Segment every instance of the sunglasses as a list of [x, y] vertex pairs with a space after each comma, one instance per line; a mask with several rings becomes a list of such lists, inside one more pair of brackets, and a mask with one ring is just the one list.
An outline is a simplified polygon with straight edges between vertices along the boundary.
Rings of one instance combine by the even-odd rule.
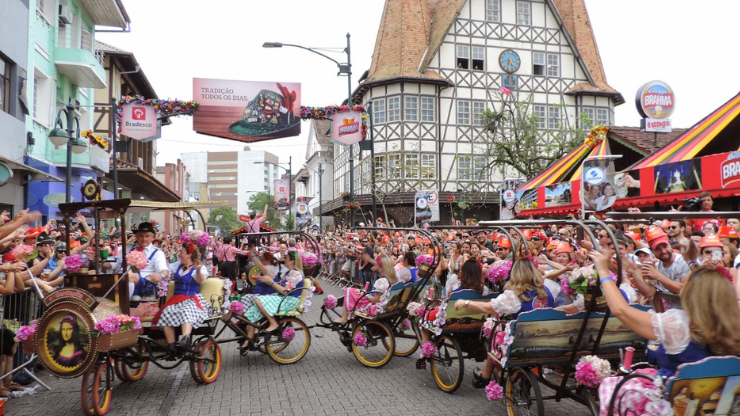
[[601, 238], [606, 238], [610, 237], [606, 234], [603, 234], [599, 233], [598, 236], [598, 238], [603, 239]]
[[497, 250], [495, 251], [503, 251], [507, 248], [499, 247], [495, 249]]
[[463, 238], [468, 238], [471, 236], [467, 235], [463, 235]]
[[560, 235], [562, 237], [567, 237], [567, 234], [565, 233], [558, 233], [558, 235]]
[[531, 241], [544, 241], [541, 238], [537, 237], [533, 237], [532, 236]]
[[57, 253], [60, 254], [66, 254], [66, 250], [57, 250]]

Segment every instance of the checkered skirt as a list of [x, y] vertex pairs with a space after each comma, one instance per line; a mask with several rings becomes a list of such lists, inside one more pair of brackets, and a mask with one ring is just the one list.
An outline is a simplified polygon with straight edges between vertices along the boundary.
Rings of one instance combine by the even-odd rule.
[[[274, 316], [278, 311], [278, 307], [280, 307], [280, 313], [286, 313], [291, 312], [296, 310], [299, 304], [300, 299], [299, 297], [276, 295], [267, 295], [263, 296], [259, 296], [258, 299], [270, 316]], [[244, 316], [251, 322], [256, 322], [263, 318], [263, 314], [255, 304], [248, 309]]]
[[206, 309], [208, 304], [202, 294], [196, 294], [199, 300], [201, 305], [204, 309], [199, 309], [194, 299], [190, 298], [182, 302], [168, 306], [164, 309], [159, 319], [158, 326], [163, 327], [178, 327], [185, 323], [190, 323], [194, 328], [198, 328], [204, 321], [207, 317], [207, 313]]

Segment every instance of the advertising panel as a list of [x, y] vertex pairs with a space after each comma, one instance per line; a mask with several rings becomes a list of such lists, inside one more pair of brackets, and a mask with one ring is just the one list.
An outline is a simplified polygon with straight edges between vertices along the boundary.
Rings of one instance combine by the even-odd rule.
[[286, 137], [298, 136], [300, 132], [300, 83], [260, 82], [193, 78], [193, 97], [200, 105], [199, 110], [193, 114], [193, 128], [196, 132], [244, 142], [253, 142]]
[[545, 207], [551, 207], [571, 204], [572, 195], [571, 194], [571, 182], [564, 182], [551, 185], [545, 187]]
[[157, 135], [157, 114], [153, 106], [149, 105], [133, 103], [129, 103], [121, 106], [122, 109], [121, 134], [137, 140], [143, 140]]
[[720, 165], [720, 174], [722, 187], [727, 188], [733, 186], [740, 186], [740, 152], [736, 151], [730, 153], [724, 161]]
[[518, 187], [524, 184], [524, 180], [520, 179], [504, 179], [501, 189], [500, 202], [500, 220], [512, 219], [516, 218], [521, 211], [522, 208], [518, 196]]
[[537, 189], [521, 190], [517, 190], [517, 198], [520, 202], [521, 210], [536, 209], [538, 208], [538, 198]]
[[658, 119], [668, 119], [672, 114], [675, 108], [675, 96], [672, 88], [662, 81], [655, 80], [645, 84], [638, 89], [636, 97], [636, 105], [639, 113], [645, 118]]
[[655, 194], [677, 192], [702, 189], [701, 159], [698, 158], [685, 161], [658, 165], [654, 167], [655, 177], [654, 190]]
[[425, 191], [418, 191], [415, 196], [415, 220], [417, 224], [423, 224], [429, 222], [440, 221], [439, 210], [439, 200], [437, 191], [427, 190]]
[[361, 124], [362, 122], [362, 114], [360, 111], [353, 111], [338, 112], [333, 115], [332, 128], [332, 141], [342, 144], [349, 145], [359, 142], [363, 140]]
[[295, 221], [298, 226], [304, 226], [309, 225], [312, 219], [312, 216], [310, 212], [309, 207], [307, 202], [301, 198], [298, 198], [296, 205]]
[[276, 210], [280, 211], [284, 211], [288, 210], [289, 206], [289, 194], [290, 190], [289, 185], [289, 180], [285, 179], [279, 179], [274, 181], [274, 190]]

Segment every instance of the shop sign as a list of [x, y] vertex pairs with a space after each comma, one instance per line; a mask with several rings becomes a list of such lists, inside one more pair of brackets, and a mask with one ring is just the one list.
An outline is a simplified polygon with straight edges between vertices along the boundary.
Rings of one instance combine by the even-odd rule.
[[636, 96], [636, 106], [639, 113], [645, 118], [656, 119], [660, 120], [669, 118], [672, 114], [675, 108], [675, 98], [673, 90], [664, 82], [655, 80], [645, 84], [638, 89]]
[[[58, 207], [60, 203], [64, 203], [66, 195], [65, 193], [51, 193], [44, 196], [43, 201], [44, 204], [50, 207]], [[71, 202], [74, 202], [73, 198], [71, 195]]]
[[361, 124], [362, 120], [362, 112], [352, 110], [350, 111], [338, 112], [334, 114], [332, 125], [332, 140], [335, 142], [346, 145], [357, 143], [363, 140]]
[[524, 184], [524, 180], [520, 179], [505, 179], [501, 188], [500, 205], [500, 213], [499, 218], [502, 220], [515, 218], [521, 211], [521, 205], [517, 196], [518, 188]]
[[657, 120], [649, 119], [644, 119], [644, 131], [649, 132], [672, 132], [672, 124], [670, 119]]
[[736, 151], [730, 153], [725, 161], [721, 163], [720, 168], [722, 184], [722, 188], [726, 188], [730, 185], [740, 181], [740, 152]]
[[287, 211], [289, 207], [289, 188], [290, 182], [286, 179], [279, 179], [274, 181], [274, 190], [276, 210], [281, 211]]
[[138, 140], [142, 140], [157, 135], [157, 114], [153, 106], [136, 103], [123, 104], [122, 109], [121, 134]]

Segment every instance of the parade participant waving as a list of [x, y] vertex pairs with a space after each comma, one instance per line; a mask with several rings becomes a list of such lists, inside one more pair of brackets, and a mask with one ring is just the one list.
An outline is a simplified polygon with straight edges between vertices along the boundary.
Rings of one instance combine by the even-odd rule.
[[[511, 314], [514, 319], [522, 312], [545, 308], [552, 308], [554, 304], [553, 295], [545, 285], [541, 274], [536, 268], [533, 261], [527, 258], [520, 258], [515, 261], [512, 267], [509, 280], [505, 285], [503, 293], [489, 302], [473, 302], [461, 299], [455, 302], [455, 310], [464, 309], [474, 313], [497, 314]], [[493, 361], [488, 359], [485, 369], [481, 371], [475, 367], [473, 385], [477, 388], [483, 388], [489, 383], [494, 367]]]
[[[274, 281], [274, 276], [264, 275], [259, 276], [259, 280], [263, 283], [269, 286], [277, 293], [259, 296], [254, 301], [254, 305], [249, 308], [244, 314], [245, 318], [251, 322], [257, 322], [264, 317], [267, 318], [269, 325], [265, 330], [269, 333], [278, 329], [278, 325], [274, 315], [278, 313], [285, 313], [295, 311], [299, 305], [300, 297], [302, 291], [290, 291], [303, 287], [302, 261], [300, 255], [295, 251], [289, 251], [284, 260], [284, 264], [287, 269], [285, 276], [279, 283]], [[247, 343], [254, 343], [255, 327], [250, 325], [247, 329]], [[243, 347], [247, 347], [246, 343]]]
[[179, 343], [186, 349], [190, 347], [190, 335], [193, 328], [198, 328], [208, 316], [204, 305], [207, 305], [206, 299], [199, 293], [200, 285], [208, 276], [207, 268], [200, 263], [200, 249], [191, 242], [183, 245], [178, 254], [179, 262], [170, 265], [170, 271], [173, 275], [174, 285], [174, 294], [153, 318], [152, 325], [158, 325], [162, 327], [166, 338], [171, 347], [175, 347], [175, 327], [181, 327], [183, 333]]
[[132, 300], [140, 300], [145, 297], [151, 297], [155, 295], [155, 285], [169, 275], [168, 265], [164, 253], [152, 244], [156, 232], [150, 222], [141, 222], [135, 232], [136, 243], [132, 250], [143, 252], [148, 261], [146, 267], [136, 272], [130, 269], [128, 273], [129, 283], [129, 295]]
[[366, 296], [365, 292], [359, 289], [351, 288], [345, 289], [344, 306], [342, 316], [334, 322], [341, 324], [349, 321], [349, 311], [359, 311], [378, 303], [382, 297], [382, 294], [388, 290], [391, 286], [397, 282], [396, 274], [392, 261], [388, 255], [382, 255], [376, 258], [373, 270], [380, 273], [380, 277], [375, 281], [372, 292], [374, 292], [371, 296]]

